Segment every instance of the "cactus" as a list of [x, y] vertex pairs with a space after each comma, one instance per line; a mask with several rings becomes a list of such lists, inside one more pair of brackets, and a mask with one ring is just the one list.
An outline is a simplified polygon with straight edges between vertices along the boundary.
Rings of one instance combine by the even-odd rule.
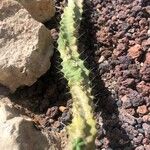
[[92, 97], [91, 92], [89, 76], [90, 71], [85, 67], [84, 62], [84, 61], [80, 59], [80, 55], [78, 52], [77, 41], [78, 43], [78, 27], [82, 18], [83, 6], [83, 0], [69, 0], [68, 2], [68, 6], [65, 7], [60, 24], [60, 31], [58, 41], [58, 49], [60, 53], [60, 55], [62, 59], [62, 70], [60, 70], [64, 73], [64, 77], [68, 80], [68, 86], [69, 86], [73, 101], [72, 111], [73, 115], [72, 123], [68, 126], [68, 134], [69, 136], [68, 141], [67, 150], [84, 150], [82, 149], [90, 150], [94, 149], [94, 142], [96, 133], [96, 129], [95, 127], [96, 123], [94, 119], [93, 118], [93, 114], [91, 104], [92, 106], [93, 95]]

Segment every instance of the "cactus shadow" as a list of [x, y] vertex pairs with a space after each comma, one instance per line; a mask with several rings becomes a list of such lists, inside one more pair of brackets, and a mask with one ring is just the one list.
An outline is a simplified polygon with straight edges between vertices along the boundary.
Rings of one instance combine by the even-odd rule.
[[[81, 59], [85, 60], [85, 64], [91, 71], [90, 78], [92, 82], [92, 93], [95, 97], [94, 101], [95, 115], [97, 122], [98, 135], [97, 136], [98, 144], [96, 144], [96, 148], [99, 149], [105, 148], [107, 149], [120, 150], [127, 149], [131, 150], [134, 148], [133, 147], [128, 136], [126, 132], [122, 127], [121, 120], [120, 122], [119, 116], [119, 112], [117, 102], [116, 104], [117, 98], [117, 94], [114, 96], [105, 86], [105, 82], [102, 80], [99, 68], [99, 63], [98, 65], [95, 61], [95, 57], [96, 47], [94, 43], [96, 32], [94, 29], [93, 24], [90, 22], [91, 18], [91, 13], [93, 10], [92, 6], [90, 1], [85, 1], [84, 4], [84, 10], [83, 19], [81, 23], [80, 32], [81, 36], [79, 40], [79, 48], [81, 55]], [[110, 144], [106, 144], [106, 148], [105, 146], [105, 142], [107, 142]]]

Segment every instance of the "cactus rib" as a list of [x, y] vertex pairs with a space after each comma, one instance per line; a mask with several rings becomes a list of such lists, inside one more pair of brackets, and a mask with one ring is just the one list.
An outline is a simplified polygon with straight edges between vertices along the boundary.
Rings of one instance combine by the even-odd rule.
[[69, 138], [69, 143], [67, 147], [67, 150], [71, 149], [75, 150], [88, 149], [92, 150], [94, 146], [94, 141], [96, 133], [95, 122], [93, 118], [92, 105], [93, 95], [92, 97], [91, 92], [89, 76], [90, 71], [85, 67], [84, 62], [84, 61], [80, 59], [80, 55], [78, 52], [77, 40], [78, 38], [78, 27], [80, 23], [82, 16], [83, 8], [83, 0], [69, 0], [68, 5], [64, 10], [60, 24], [60, 31], [58, 41], [58, 49], [60, 53], [60, 55], [62, 59], [62, 73], [63, 71], [65, 77], [68, 81], [68, 85], [70, 88], [70, 92], [72, 96], [73, 102], [72, 110], [73, 116], [72, 122], [70, 126], [69, 124], [68, 130]]

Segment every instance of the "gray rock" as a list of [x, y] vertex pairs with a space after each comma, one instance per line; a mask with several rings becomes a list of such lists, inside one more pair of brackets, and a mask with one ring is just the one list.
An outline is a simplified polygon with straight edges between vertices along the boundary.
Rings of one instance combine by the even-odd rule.
[[[48, 139], [46, 135], [35, 128], [31, 119], [26, 117], [22, 116], [19, 115], [19, 109], [17, 112], [17, 109], [13, 108], [11, 104], [8, 104], [3, 101], [0, 100], [0, 134], [0, 145], [1, 149], [6, 150], [56, 150], [57, 148], [56, 149], [53, 143]], [[3, 98], [6, 100], [9, 100], [5, 98]]]
[[19, 87], [25, 85], [29, 86], [33, 84], [36, 80], [48, 70], [50, 66], [50, 59], [53, 52], [51, 36], [50, 31], [42, 24], [34, 20], [31, 16], [18, 2], [11, 0], [1, 0], [0, 3], [0, 59], [0, 83], [5, 86], [14, 91]]
[[54, 16], [55, 12], [54, 1], [52, 0], [16, 0], [24, 6], [34, 19], [35, 19], [40, 22], [45, 22], [49, 20]]

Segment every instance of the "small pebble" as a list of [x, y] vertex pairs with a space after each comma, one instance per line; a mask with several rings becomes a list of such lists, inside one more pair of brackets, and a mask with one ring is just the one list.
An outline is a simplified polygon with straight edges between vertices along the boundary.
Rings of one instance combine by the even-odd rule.
[[60, 106], [59, 109], [61, 112], [64, 112], [67, 108], [63, 106]]
[[145, 150], [144, 146], [139, 146], [134, 149], [136, 150]]
[[49, 107], [46, 113], [46, 115], [52, 117], [50, 118], [54, 118], [58, 113], [58, 107], [56, 106], [54, 106], [50, 108]]
[[143, 115], [148, 113], [148, 110], [146, 106], [144, 105], [140, 106], [137, 108], [137, 113], [142, 114]]

